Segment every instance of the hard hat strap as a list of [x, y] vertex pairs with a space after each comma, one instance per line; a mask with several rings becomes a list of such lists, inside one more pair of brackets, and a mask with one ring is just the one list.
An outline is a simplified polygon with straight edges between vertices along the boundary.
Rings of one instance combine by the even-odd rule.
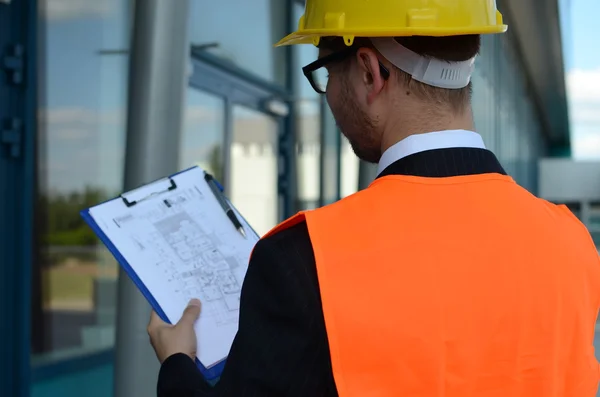
[[465, 87], [469, 84], [474, 68], [475, 57], [465, 61], [459, 62], [448, 62], [430, 58], [419, 55], [398, 43], [394, 38], [388, 37], [383, 38], [371, 38], [372, 43], [379, 52], [390, 62], [401, 70], [411, 75], [413, 79], [431, 86], [448, 89], [460, 89]]

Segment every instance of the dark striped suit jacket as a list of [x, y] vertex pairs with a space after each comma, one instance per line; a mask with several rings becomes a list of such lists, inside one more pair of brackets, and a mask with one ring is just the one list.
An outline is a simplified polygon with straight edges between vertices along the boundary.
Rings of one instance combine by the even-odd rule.
[[[338, 396], [332, 372], [327, 336], [322, 309], [314, 256], [306, 224], [301, 223], [295, 226], [260, 241], [255, 248], [242, 289], [239, 330], [232, 346], [225, 369], [219, 382], [213, 387], [205, 382], [192, 360], [182, 354], [171, 356], [162, 364], [157, 389], [159, 397], [217, 397], [226, 396], [245, 397], [258, 396], [263, 397], [276, 396], [329, 397]], [[468, 148], [452, 148], [426, 151], [411, 155], [397, 161], [386, 168], [379, 176], [397, 174], [427, 177], [444, 177], [488, 173], [505, 173], [494, 154], [484, 149]]]

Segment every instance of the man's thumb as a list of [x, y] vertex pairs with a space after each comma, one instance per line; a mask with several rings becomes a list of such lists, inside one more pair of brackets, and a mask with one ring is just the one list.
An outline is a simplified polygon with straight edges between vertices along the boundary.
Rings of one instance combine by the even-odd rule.
[[193, 325], [200, 315], [201, 305], [200, 301], [196, 299], [192, 299], [184, 311], [179, 323], [184, 323], [188, 324]]

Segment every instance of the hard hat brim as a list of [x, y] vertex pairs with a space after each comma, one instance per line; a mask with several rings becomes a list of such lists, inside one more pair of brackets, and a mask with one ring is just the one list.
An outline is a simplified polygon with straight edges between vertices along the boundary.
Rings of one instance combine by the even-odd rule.
[[378, 30], [372, 28], [367, 31], [341, 31], [337, 29], [306, 29], [295, 32], [288, 35], [275, 44], [275, 47], [303, 44], [317, 44], [321, 37], [342, 37], [351, 41], [356, 37], [392, 37], [415, 36], [426, 36], [437, 37], [480, 34], [494, 34], [505, 33], [509, 26], [501, 24], [492, 26], [456, 28], [408, 28], [396, 29], [392, 30], [383, 28]]

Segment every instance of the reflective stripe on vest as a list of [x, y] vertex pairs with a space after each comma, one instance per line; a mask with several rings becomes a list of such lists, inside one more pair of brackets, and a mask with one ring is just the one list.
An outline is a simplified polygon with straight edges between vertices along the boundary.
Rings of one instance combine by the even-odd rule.
[[594, 327], [600, 303], [600, 265], [597, 252], [586, 229], [568, 210], [535, 197], [504, 175], [487, 174], [446, 178], [426, 178], [407, 176], [388, 176], [378, 179], [367, 189], [321, 209], [301, 213], [275, 228], [270, 234], [306, 219], [315, 255], [334, 376], [340, 397], [490, 397], [595, 396], [600, 376], [593, 349]]

